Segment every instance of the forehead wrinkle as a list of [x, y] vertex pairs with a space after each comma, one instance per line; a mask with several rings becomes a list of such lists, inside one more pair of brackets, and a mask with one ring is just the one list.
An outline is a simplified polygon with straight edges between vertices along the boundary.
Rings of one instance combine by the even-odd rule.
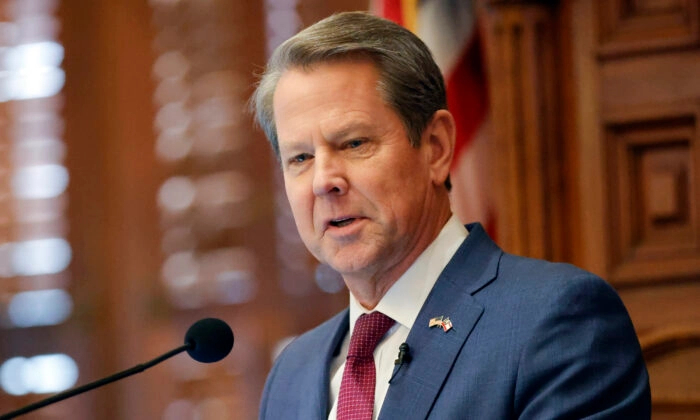
[[[363, 112], [355, 111], [344, 114], [353, 114], [351, 115], [346, 115], [345, 118], [330, 117], [320, 123], [321, 134], [325, 141], [334, 142], [345, 139], [350, 136], [357, 135], [358, 131], [366, 135], [368, 130], [372, 129], [372, 122], [366, 118], [370, 117]], [[356, 114], [362, 114], [360, 118], [356, 118]]]

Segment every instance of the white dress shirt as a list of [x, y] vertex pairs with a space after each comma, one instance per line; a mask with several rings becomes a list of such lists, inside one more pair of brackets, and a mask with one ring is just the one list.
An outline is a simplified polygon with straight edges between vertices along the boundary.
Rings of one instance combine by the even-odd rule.
[[[469, 233], [453, 214], [436, 238], [387, 292], [374, 309], [394, 319], [396, 323], [379, 343], [374, 352], [374, 358], [377, 375], [373, 419], [377, 419], [379, 413], [389, 387], [389, 380], [394, 368], [394, 362], [398, 355], [399, 346], [405, 341], [416, 319], [421, 308], [439, 276]], [[330, 368], [330, 401], [331, 409], [328, 420], [336, 420], [337, 402], [351, 335], [356, 321], [360, 315], [369, 312], [350, 294], [349, 314], [350, 328], [344, 339], [339, 355], [332, 361]]]

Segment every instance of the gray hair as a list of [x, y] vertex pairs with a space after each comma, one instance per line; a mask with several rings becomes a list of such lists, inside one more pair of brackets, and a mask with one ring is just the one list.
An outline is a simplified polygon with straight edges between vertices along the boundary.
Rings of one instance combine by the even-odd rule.
[[418, 147], [424, 130], [437, 110], [448, 108], [443, 77], [429, 50], [419, 38], [408, 30], [390, 21], [362, 12], [346, 12], [330, 16], [303, 30], [280, 45], [272, 55], [253, 95], [250, 104], [257, 122], [264, 131], [278, 158], [280, 153], [273, 109], [273, 97], [279, 79], [286, 70], [293, 68], [311, 69], [314, 64], [347, 60], [365, 59], [371, 61], [379, 71], [378, 89], [384, 100], [397, 113], [405, 128], [411, 145]]

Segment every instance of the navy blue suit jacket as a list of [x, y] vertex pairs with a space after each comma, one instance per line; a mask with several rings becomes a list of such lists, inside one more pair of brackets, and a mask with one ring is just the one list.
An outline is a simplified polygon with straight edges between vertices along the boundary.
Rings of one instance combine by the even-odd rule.
[[[505, 253], [490, 239], [479, 224], [468, 226], [470, 234], [438, 279], [407, 338], [413, 360], [395, 369], [379, 418], [387, 419], [650, 419], [650, 392], [647, 372], [631, 321], [617, 293], [599, 277], [572, 266], [519, 257]], [[269, 375], [262, 398], [260, 419], [326, 419], [329, 411], [329, 367], [350, 327], [346, 310], [296, 339], [280, 355]], [[448, 331], [428, 327], [430, 318], [448, 315], [454, 327]]]

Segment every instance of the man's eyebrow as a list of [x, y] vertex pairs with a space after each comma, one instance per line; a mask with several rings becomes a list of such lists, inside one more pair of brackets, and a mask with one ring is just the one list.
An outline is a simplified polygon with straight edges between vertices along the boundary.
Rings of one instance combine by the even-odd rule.
[[342, 125], [338, 128], [333, 131], [326, 140], [332, 142], [340, 141], [345, 139], [351, 136], [356, 134], [356, 132], [361, 131], [365, 133], [369, 132], [371, 129], [371, 123], [363, 121], [352, 121]]
[[296, 140], [285, 141], [284, 143], [280, 142], [279, 145], [280, 156], [291, 153], [292, 154], [304, 151], [308, 148], [307, 144], [308, 142]]

